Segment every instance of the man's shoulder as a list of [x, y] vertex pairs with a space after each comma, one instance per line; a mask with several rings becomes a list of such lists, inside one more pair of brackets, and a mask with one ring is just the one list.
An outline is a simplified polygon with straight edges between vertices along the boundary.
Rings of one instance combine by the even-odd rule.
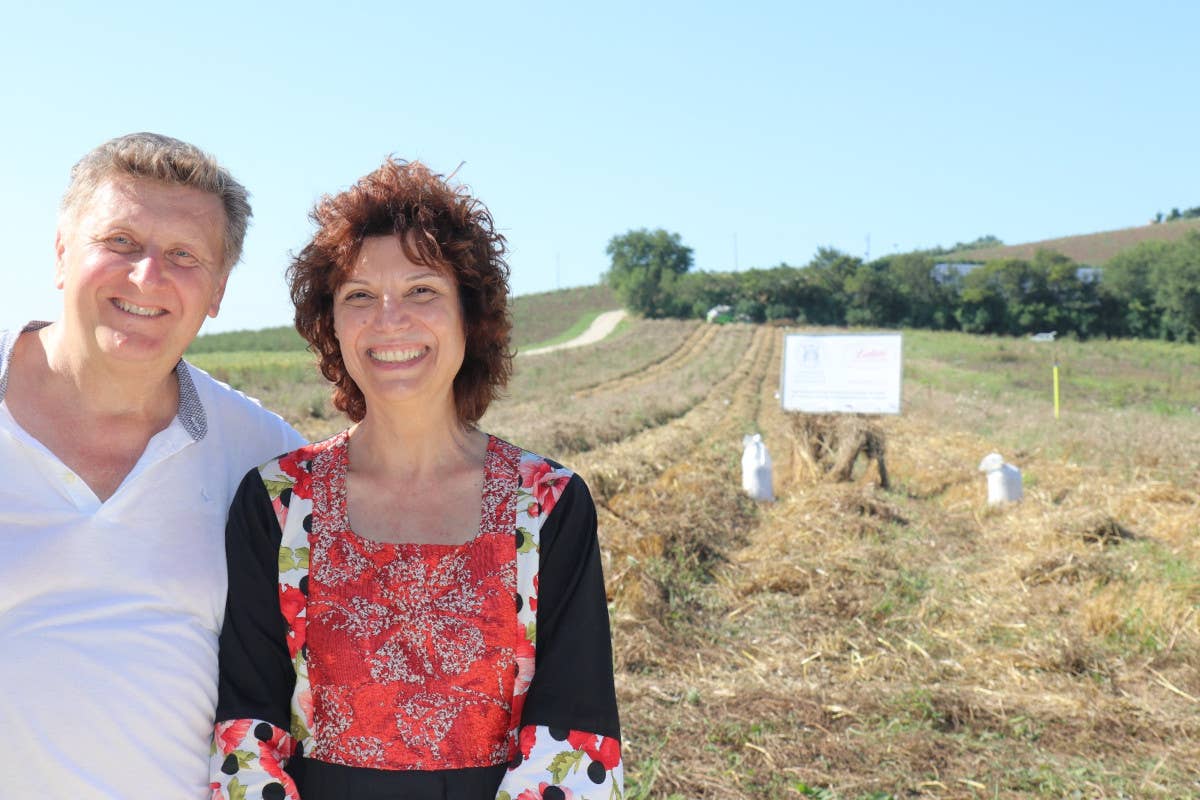
[[14, 347], [16, 338], [19, 334], [19, 330], [7, 329], [0, 329], [0, 400], [3, 399], [7, 386], [8, 370], [11, 353]]
[[[286, 449], [297, 446], [304, 441], [281, 416], [265, 407], [257, 400], [214, 378], [199, 367], [183, 361], [207, 420], [208, 431], [218, 433], [227, 432], [236, 437], [251, 435], [252, 431], [260, 431], [267, 435], [278, 437]], [[282, 450], [276, 449], [275, 454]]]
[[41, 321], [32, 321], [20, 327], [0, 328], [0, 400], [4, 399], [7, 389], [12, 356], [18, 338], [24, 333], [45, 327], [52, 323]]

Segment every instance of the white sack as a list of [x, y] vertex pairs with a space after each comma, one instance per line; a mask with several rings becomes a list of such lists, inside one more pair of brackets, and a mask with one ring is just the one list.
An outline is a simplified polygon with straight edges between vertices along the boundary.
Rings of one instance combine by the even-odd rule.
[[1022, 480], [1020, 470], [1012, 464], [1006, 463], [1000, 453], [991, 453], [982, 460], [979, 466], [980, 471], [985, 472], [987, 476], [988, 497], [987, 501], [989, 505], [1020, 501], [1023, 496]]
[[772, 464], [769, 454], [760, 434], [743, 436], [742, 477], [742, 486], [744, 491], [755, 500], [774, 501], [772, 470]]

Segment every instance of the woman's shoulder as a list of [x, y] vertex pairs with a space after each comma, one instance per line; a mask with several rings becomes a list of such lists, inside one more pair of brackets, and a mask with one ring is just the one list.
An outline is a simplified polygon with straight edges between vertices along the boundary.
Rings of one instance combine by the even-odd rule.
[[573, 470], [554, 459], [524, 448], [492, 434], [488, 434], [490, 448], [516, 467], [521, 476], [523, 484], [528, 485], [535, 476], [540, 477], [552, 472], [559, 477], [569, 477], [575, 474]]
[[500, 453], [512, 467], [516, 479], [517, 507], [530, 516], [528, 521], [545, 520], [557, 506], [565, 504], [576, 510], [592, 507], [592, 502], [589, 490], [583, 478], [572, 469], [553, 459], [513, 444], [491, 435], [491, 446], [494, 451]]
[[320, 456], [344, 445], [346, 440], [347, 431], [342, 431], [326, 439], [308, 444], [274, 458], [258, 467], [258, 471], [268, 486], [279, 481], [294, 482], [306, 479], [314, 472], [314, 464]]

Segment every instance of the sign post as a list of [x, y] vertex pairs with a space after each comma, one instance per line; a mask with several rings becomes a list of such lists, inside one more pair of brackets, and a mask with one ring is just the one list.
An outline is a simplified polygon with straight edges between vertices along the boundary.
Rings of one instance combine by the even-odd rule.
[[[1054, 418], [1059, 420], [1060, 412], [1059, 367], [1057, 352], [1057, 346], [1055, 345], [1053, 350], [1052, 373]], [[1054, 343], [1056, 338], [1056, 331], [1034, 333], [1030, 338], [1035, 342], [1047, 342]]]
[[780, 397], [783, 410], [813, 413], [899, 414], [901, 394], [901, 354], [902, 338], [900, 333], [871, 333], [867, 334], [786, 334], [785, 339]]
[[1059, 420], [1060, 412], [1059, 376], [1059, 365], [1056, 357], [1053, 366], [1053, 391], [1054, 413], [1054, 418]]

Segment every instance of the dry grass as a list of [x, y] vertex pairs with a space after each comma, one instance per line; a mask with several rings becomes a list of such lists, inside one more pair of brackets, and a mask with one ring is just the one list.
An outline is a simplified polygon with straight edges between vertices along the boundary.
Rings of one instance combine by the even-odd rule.
[[[729, 385], [755, 332], [751, 326], [724, 326], [718, 336], [708, 339], [698, 323], [644, 321], [623, 336], [589, 353], [568, 350], [534, 356], [520, 362], [510, 393], [512, 400], [490, 409], [482, 424], [486, 430], [509, 432], [526, 448], [567, 458], [631, 438], [644, 430], [657, 428], [694, 410], [698, 406], [722, 402], [721, 387]], [[706, 340], [705, 347], [695, 347], [699, 340]], [[690, 354], [680, 362], [680, 351]], [[649, 449], [641, 442], [635, 446], [643, 450]]]
[[[801, 468], [794, 451], [796, 423], [775, 400], [782, 336], [774, 329], [640, 322], [603, 345], [547, 355], [520, 367], [511, 398], [489, 412], [484, 428], [568, 463], [590, 481], [599, 506], [631, 798], [991, 798], [995, 797], [1176, 798], [1200, 796], [1200, 479], [1200, 416], [1133, 397], [1114, 409], [1108, 389], [1126, 379], [1172, 381], [1182, 396], [1194, 378], [1170, 373], [1177, 354], [1161, 359], [1125, 343], [1078, 345], [1071, 363], [1102, 364], [1115, 351], [1111, 377], [1088, 367], [1098, 386], [1075, 394], [1058, 422], [1037, 390], [1024, 386], [1023, 359], [1045, 356], [1016, 344], [991, 363], [967, 337], [941, 340], [958, 354], [921, 353], [919, 368], [906, 370], [904, 415], [873, 420], [885, 444], [890, 491], [860, 461], [843, 483]], [[775, 461], [777, 503], [756, 505], [739, 491], [741, 435], [760, 430]], [[1021, 468], [1026, 483], [1023, 503], [989, 509], [978, 462], [994, 449]]]
[[[858, 466], [850, 483], [817, 479], [792, 464], [794, 425], [774, 400], [779, 358], [779, 333], [760, 328], [724, 380], [679, 418], [611, 443], [597, 445], [568, 461], [598, 487], [632, 797], [1182, 797], [1200, 794], [1200, 676], [1199, 582], [1200, 482], [1179, 464], [1200, 433], [1193, 416], [1161, 416], [1135, 407], [1119, 412], [1117, 428], [1100, 401], [1060, 422], [990, 399], [917, 385], [907, 386], [904, 416], [880, 419], [894, 490], [880, 490], [875, 471]], [[762, 430], [775, 459], [777, 503], [758, 507], [738, 491], [741, 434]], [[1002, 509], [986, 508], [979, 459], [995, 448], [1020, 465], [1026, 476], [1026, 502]], [[627, 376], [611, 380], [614, 395], [635, 391]], [[589, 399], [608, 395], [602, 383], [584, 392]], [[680, 348], [699, 359], [709, 346]]]

